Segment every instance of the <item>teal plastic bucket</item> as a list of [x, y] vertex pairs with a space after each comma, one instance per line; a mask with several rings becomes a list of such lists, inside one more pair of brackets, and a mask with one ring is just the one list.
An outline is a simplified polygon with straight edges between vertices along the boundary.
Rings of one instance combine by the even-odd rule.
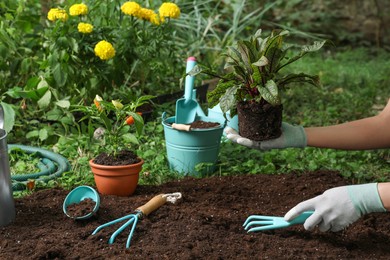
[[[209, 108], [208, 111], [208, 116], [212, 118], [218, 118], [222, 120], [224, 120], [223, 112], [222, 111], [219, 104], [212, 108]], [[238, 120], [238, 116], [236, 115], [233, 117], [230, 116], [230, 112], [229, 111], [226, 113], [227, 123], [226, 125], [236, 130], [237, 131], [239, 131]], [[224, 133], [223, 133], [224, 135], [226, 134]]]
[[[216, 163], [217, 162], [223, 130], [225, 126], [225, 120], [221, 120], [220, 118], [213, 118], [201, 116], [197, 116], [195, 120], [199, 120], [207, 122], [217, 122], [221, 125], [215, 128], [199, 129], [191, 129], [191, 131], [181, 131], [172, 128], [171, 124], [176, 122], [174, 117], [165, 118], [165, 114], [164, 112], [162, 123], [164, 127], [164, 133], [166, 144], [166, 148], [169, 166], [173, 170], [186, 175], [200, 175], [214, 172]], [[208, 166], [199, 171], [196, 170], [196, 166], [201, 163], [203, 163]]]

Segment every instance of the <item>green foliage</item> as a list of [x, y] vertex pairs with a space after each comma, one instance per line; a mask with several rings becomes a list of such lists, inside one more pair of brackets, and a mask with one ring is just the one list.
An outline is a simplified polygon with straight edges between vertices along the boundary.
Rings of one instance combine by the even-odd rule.
[[142, 133], [144, 125], [144, 121], [141, 115], [136, 112], [137, 108], [148, 102], [154, 96], [142, 96], [128, 104], [123, 104], [118, 100], [113, 100], [110, 102], [104, 101], [101, 97], [97, 95], [93, 104], [89, 106], [81, 105], [72, 106], [72, 112], [76, 113], [80, 112], [85, 115], [78, 121], [80, 122], [87, 121], [87, 127], [90, 140], [91, 139], [102, 140], [101, 151], [115, 156], [120, 150], [129, 149], [129, 144], [138, 145], [139, 142], [135, 134], [129, 133], [132, 128], [138, 136]]
[[235, 0], [231, 1], [224, 1], [220, 0], [216, 1], [210, 0], [205, 1], [196, 0], [192, 1], [181, 1], [180, 5], [182, 12], [180, 19], [172, 21], [178, 29], [175, 37], [175, 41], [179, 48], [187, 50], [187, 56], [191, 56], [202, 57], [202, 62], [210, 66], [220, 66], [223, 60], [219, 52], [240, 38], [247, 37], [262, 23], [264, 15], [274, 7], [275, 3], [267, 3], [263, 5], [253, 4], [247, 0], [239, 1]]
[[[172, 37], [175, 33], [175, 29], [169, 18], [157, 25], [145, 19], [131, 15], [127, 15], [121, 11], [121, 4], [117, 1], [83, 1], [88, 8], [87, 15], [71, 16], [65, 21], [58, 20], [49, 23], [45, 33], [46, 58], [43, 62], [44, 68], [52, 79], [51, 83], [59, 87], [67, 86], [69, 95], [76, 94], [82, 89], [90, 98], [97, 94], [110, 92], [115, 88], [124, 84], [130, 86], [137, 82], [139, 86], [144, 89], [148, 85], [162, 85], [169, 82], [169, 78], [176, 67], [180, 57], [176, 56], [178, 51]], [[95, 46], [102, 40], [111, 43], [115, 51], [115, 56], [106, 60], [100, 60], [96, 53]], [[80, 22], [89, 24], [93, 26], [93, 31], [85, 34], [77, 29]], [[60, 6], [67, 10], [76, 2], [68, 1], [66, 6]], [[154, 13], [153, 8], [158, 8], [157, 2], [153, 6], [145, 6]]]
[[[298, 61], [287, 68], [292, 72], [305, 70], [310, 74], [319, 74], [323, 88], [313, 88], [309, 86], [291, 87], [284, 93], [285, 121], [290, 123], [297, 124], [307, 127], [312, 126], [323, 126], [345, 122], [375, 115], [383, 108], [390, 96], [389, 81], [387, 69], [390, 64], [390, 54], [384, 50], [363, 48], [357, 49], [331, 49], [320, 56], [307, 56], [305, 60]], [[251, 173], [278, 174], [294, 172], [328, 170], [339, 171], [341, 175], [355, 183], [362, 183], [372, 181], [389, 181], [390, 159], [388, 150], [357, 151], [348, 151], [314, 148], [277, 150], [264, 152], [255, 151], [237, 147], [229, 142], [224, 142], [221, 147], [220, 160], [220, 169], [217, 174], [224, 175], [240, 173]]]
[[40, 157], [33, 153], [31, 154], [27, 153], [20, 149], [13, 149], [9, 151], [9, 157], [10, 169], [11, 175], [21, 174], [32, 173], [40, 172], [40, 170], [37, 166], [40, 161]]
[[[344, 33], [334, 26], [333, 18], [337, 17], [340, 10], [325, 12], [302, 0], [286, 1], [241, 1], [235, 0], [221, 1], [176, 1], [182, 11], [179, 19], [171, 19], [157, 27], [149, 23], [121, 13], [119, 1], [92, 0], [82, 1], [90, 8], [87, 16], [70, 16], [66, 22], [49, 22], [40, 0], [5, 0], [0, 3], [0, 98], [5, 112], [9, 143], [20, 143], [52, 149], [70, 160], [72, 169], [60, 178], [44, 183], [38, 183], [36, 189], [60, 186], [70, 189], [79, 185], [95, 185], [88, 161], [106, 148], [101, 141], [92, 138], [94, 130], [109, 120], [113, 126], [116, 116], [113, 111], [103, 118], [96, 114], [90, 125], [87, 118], [80, 122], [83, 113], [69, 110], [76, 105], [88, 107], [97, 94], [105, 100], [120, 100], [124, 103], [130, 102], [145, 94], [157, 95], [179, 91], [179, 80], [184, 69], [186, 56], [197, 56], [200, 63], [216, 71], [222, 71], [225, 57], [219, 54], [238, 40], [248, 38], [259, 26], [266, 30], [277, 27], [289, 30], [291, 38], [305, 44], [308, 40], [319, 40], [319, 35], [307, 32], [321, 32], [338, 36], [338, 42], [354, 39], [358, 33]], [[261, 92], [270, 100], [278, 94], [283, 101], [285, 121], [306, 126], [317, 126], [334, 124], [374, 115], [379, 112], [390, 96], [388, 70], [390, 63], [390, 54], [386, 51], [373, 48], [355, 49], [342, 48], [330, 49], [318, 56], [305, 55], [305, 59], [293, 60], [293, 46], [286, 46], [285, 57], [294, 62], [283, 68], [281, 75], [299, 75], [302, 70], [311, 75], [319, 75], [323, 88], [316, 88], [291, 81], [290, 88], [276, 92], [275, 85], [271, 81], [262, 85]], [[209, 176], [222, 176], [236, 174], [281, 174], [291, 172], [299, 173], [303, 171], [335, 170], [356, 183], [370, 181], [388, 181], [390, 168], [389, 151], [343, 151], [309, 148], [261, 152], [245, 148], [226, 141], [222, 143], [216, 172]], [[169, 169], [165, 151], [165, 140], [160, 118], [163, 111], [174, 115], [174, 102], [155, 106], [157, 116], [144, 124], [143, 131], [136, 137], [141, 146], [135, 144], [137, 155], [145, 159], [140, 184], [158, 184], [183, 177]], [[230, 52], [244, 70], [230, 68], [224, 78], [233, 79], [252, 69], [248, 64], [249, 56], [241, 60], [237, 54], [251, 50], [246, 41], [241, 41], [243, 45], [239, 49], [236, 45]], [[217, 95], [209, 99], [209, 106], [220, 101], [217, 96], [222, 96], [228, 89], [230, 94], [224, 97], [224, 109], [228, 110], [237, 93], [231, 80], [219, 83]], [[267, 57], [268, 64], [264, 65], [265, 60], [258, 56], [251, 60], [255, 68], [277, 68], [276, 64], [283, 64], [287, 62], [274, 47]], [[101, 40], [112, 42], [117, 54], [111, 60], [101, 61], [94, 53], [94, 45]], [[82, 34], [76, 29], [79, 22], [93, 23], [94, 29], [93, 34]], [[70, 6], [81, 1], [51, 1], [68, 12]], [[143, 1], [144, 7], [156, 10], [162, 1]], [[123, 125], [124, 132], [136, 133], [135, 125]], [[253, 82], [262, 82], [261, 74], [253, 71]], [[131, 138], [123, 141], [123, 145], [134, 145]], [[294, 79], [286, 76], [285, 83]], [[140, 119], [138, 114], [132, 114], [136, 120]], [[105, 102], [107, 106], [113, 107], [113, 103]], [[333, 28], [327, 32], [322, 28]], [[197, 165], [200, 169], [208, 165]], [[279, 42], [275, 41], [272, 46], [277, 46]]]
[[234, 47], [230, 47], [226, 54], [227, 58], [225, 68], [229, 72], [225, 75], [220, 75], [208, 69], [196, 68], [188, 74], [195, 75], [202, 73], [219, 78], [219, 82], [214, 90], [208, 93], [209, 106], [212, 107], [220, 103], [221, 108], [224, 113], [230, 111], [232, 117], [236, 114], [236, 106], [237, 102], [245, 100], [259, 102], [263, 100], [274, 106], [281, 104], [281, 93], [285, 90], [286, 86], [292, 83], [309, 83], [318, 87], [319, 83], [318, 76], [314, 76], [303, 73], [294, 73], [284, 74], [279, 72], [284, 68], [299, 60], [308, 53], [317, 51], [324, 45], [325, 41], [317, 42], [309, 46], [306, 45], [302, 46], [300, 52], [296, 54], [292, 52], [292, 45], [288, 45], [284, 42], [284, 38], [289, 32], [285, 30], [277, 31], [279, 30], [272, 31], [269, 36], [262, 38], [261, 34], [262, 30], [258, 30], [253, 37], [248, 40], [239, 40]]

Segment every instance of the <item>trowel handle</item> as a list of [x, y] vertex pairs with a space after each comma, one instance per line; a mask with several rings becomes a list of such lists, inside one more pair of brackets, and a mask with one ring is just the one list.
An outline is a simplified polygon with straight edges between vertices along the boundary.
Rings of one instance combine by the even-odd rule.
[[[187, 75], [185, 79], [185, 91], [184, 96], [185, 100], [193, 99], [192, 98], [192, 96], [193, 92], [192, 92], [194, 84], [195, 78], [196, 77]], [[189, 57], [187, 60], [186, 69], [186, 73], [190, 72], [195, 66], [196, 64], [196, 58], [194, 57]]]
[[162, 196], [165, 194], [160, 194], [154, 197], [145, 204], [137, 208], [136, 211], [141, 211], [144, 216], [146, 216], [150, 214], [152, 212], [156, 210], [166, 203], [167, 199], [167, 198]]
[[172, 123], [172, 128], [177, 130], [184, 131], [190, 131], [191, 127], [191, 125], [186, 124], [182, 124]]

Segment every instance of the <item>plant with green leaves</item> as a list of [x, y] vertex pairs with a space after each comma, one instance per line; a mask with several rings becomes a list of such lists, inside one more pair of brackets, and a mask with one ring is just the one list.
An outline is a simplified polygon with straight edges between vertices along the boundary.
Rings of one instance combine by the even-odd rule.
[[102, 142], [98, 149], [99, 153], [104, 152], [109, 155], [115, 157], [120, 150], [132, 150], [132, 146], [139, 145], [138, 137], [142, 134], [144, 123], [142, 115], [136, 112], [137, 108], [143, 105], [155, 96], [148, 95], [139, 97], [133, 102], [126, 104], [122, 104], [120, 100], [111, 100], [111, 102], [103, 100], [99, 95], [96, 95], [93, 104], [88, 106], [82, 105], [74, 105], [72, 111], [77, 113], [81, 112], [85, 115], [78, 121], [80, 122], [87, 121], [87, 127], [90, 139], [99, 140]]
[[231, 116], [237, 115], [237, 103], [241, 101], [254, 102], [261, 102], [262, 100], [274, 106], [282, 104], [281, 94], [288, 84], [295, 83], [308, 83], [319, 87], [319, 77], [314, 75], [310, 75], [303, 73], [295, 73], [283, 74], [282, 69], [303, 57], [308, 53], [317, 51], [324, 45], [325, 41], [318, 41], [311, 45], [306, 45], [302, 46], [300, 52], [290, 57], [294, 45], [285, 43], [284, 38], [290, 33], [286, 30], [273, 30], [269, 36], [263, 38], [261, 34], [263, 30], [259, 29], [249, 40], [241, 40], [237, 41], [236, 46], [229, 46], [228, 51], [223, 55], [227, 57], [225, 68], [228, 72], [224, 75], [214, 72], [207, 68], [197, 67], [190, 72], [190, 75], [195, 75], [203, 73], [220, 79], [214, 90], [209, 92], [207, 96], [210, 108], [220, 103], [221, 110], [225, 113], [230, 111]]
[[[87, 0], [82, 3], [78, 1], [67, 1], [65, 6], [60, 5], [56, 8], [50, 9], [47, 15], [48, 26], [44, 33], [45, 41], [46, 58], [42, 63], [42, 67], [49, 71], [50, 83], [57, 87], [66, 87], [69, 95], [86, 95], [92, 98], [98, 92], [110, 92], [116, 88], [138, 84], [139, 88], [143, 88], [148, 84], [164, 86], [165, 81], [170, 82], [167, 78], [168, 66], [178, 64], [180, 59], [173, 54], [177, 53], [177, 49], [172, 39], [175, 29], [169, 21], [180, 17], [180, 8], [174, 3], [163, 3], [159, 6], [146, 3], [145, 7], [132, 0], [121, 4], [117, 1], [97, 1]], [[154, 8], [158, 8], [156, 12]]]

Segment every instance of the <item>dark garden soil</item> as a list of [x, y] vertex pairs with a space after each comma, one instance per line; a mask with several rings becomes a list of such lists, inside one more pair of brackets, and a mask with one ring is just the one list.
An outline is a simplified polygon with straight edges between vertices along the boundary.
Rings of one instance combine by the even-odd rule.
[[[131, 197], [121, 197], [102, 195], [100, 209], [92, 218], [79, 221], [66, 217], [62, 210], [62, 204], [69, 191], [61, 189], [38, 190], [28, 197], [15, 200], [16, 210], [16, 220], [8, 226], [0, 228], [0, 259], [390, 259], [390, 215], [381, 213], [371, 214], [363, 217], [344, 231], [335, 233], [329, 232], [307, 231], [300, 225], [278, 230], [253, 233], [246, 233], [242, 226], [246, 218], [252, 214], [275, 215], [281, 216], [291, 207], [302, 200], [318, 195], [329, 188], [349, 183], [335, 172], [326, 172], [322, 171], [279, 175], [246, 175], [197, 179], [187, 177], [183, 180], [172, 182], [159, 186], [139, 186]], [[131, 213], [157, 194], [181, 192], [184, 197], [175, 204], [168, 203], [138, 222], [129, 249], [124, 248], [129, 230], [123, 231], [111, 246], [107, 242], [110, 236], [119, 226], [107, 227], [92, 237], [91, 233], [100, 225]]]
[[123, 150], [114, 155], [115, 154], [110, 154], [102, 153], [95, 157], [93, 161], [95, 164], [111, 166], [128, 165], [137, 163], [141, 161], [137, 156], [136, 154], [131, 151], [127, 150]]
[[239, 120], [239, 131], [240, 135], [249, 139], [257, 141], [267, 140], [276, 138], [280, 136], [282, 132], [281, 131], [283, 105], [273, 106], [263, 100], [259, 102], [261, 103], [256, 102], [244, 101], [237, 103], [237, 112]]
[[73, 203], [69, 205], [66, 208], [67, 215], [73, 218], [86, 216], [87, 215], [93, 212], [94, 206], [95, 208], [96, 203], [95, 201], [89, 198], [87, 198], [77, 203]]
[[220, 124], [216, 122], [209, 122], [198, 120], [190, 124], [191, 125], [191, 129], [203, 129], [212, 128], [220, 126]]

